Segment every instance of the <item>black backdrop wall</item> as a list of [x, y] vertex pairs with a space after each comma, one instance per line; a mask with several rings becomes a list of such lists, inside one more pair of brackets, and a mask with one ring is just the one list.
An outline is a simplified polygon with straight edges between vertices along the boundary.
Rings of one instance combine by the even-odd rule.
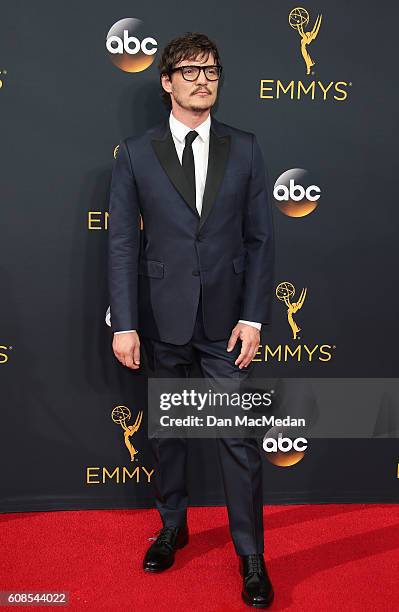
[[[112, 408], [123, 404], [131, 411], [130, 425], [145, 402], [146, 380], [143, 372], [132, 372], [120, 365], [112, 354], [110, 331], [104, 320], [108, 305], [106, 263], [108, 194], [115, 147], [121, 138], [142, 132], [165, 116], [156, 67], [159, 51], [173, 37], [191, 29], [206, 33], [218, 44], [225, 71], [214, 113], [219, 120], [256, 133], [265, 157], [272, 190], [292, 178], [302, 187], [317, 186], [318, 201], [280, 202], [273, 203], [277, 244], [276, 282], [291, 282], [296, 297], [307, 287], [306, 302], [297, 314], [302, 334], [294, 339], [283, 304], [276, 295], [272, 326], [264, 330], [255, 368], [260, 376], [329, 377], [396, 377], [398, 360], [397, 209], [398, 152], [396, 54], [398, 3], [388, 2], [376, 12], [374, 2], [309, 2], [294, 14], [295, 4], [282, 0], [211, 2], [115, 2], [42, 2], [8, 2], [3, 8], [0, 24], [1, 186], [2, 212], [0, 330], [2, 511], [89, 508], [140, 507], [152, 505], [152, 463], [144, 424], [133, 438], [139, 458], [132, 464], [119, 423], [112, 420]], [[398, 445], [391, 432], [379, 429], [374, 439], [313, 440], [302, 461], [286, 469], [264, 460], [265, 502], [392, 501], [398, 499]], [[193, 440], [188, 471], [192, 504], [224, 503], [213, 445]], [[140, 19], [142, 23], [130, 22], [132, 37], [153, 37], [159, 47], [154, 56], [143, 55], [144, 71], [130, 72], [120, 69], [104, 43], [111, 26], [126, 18]], [[314, 32], [315, 38], [306, 46], [311, 59], [301, 52], [301, 19], [304, 34]]]

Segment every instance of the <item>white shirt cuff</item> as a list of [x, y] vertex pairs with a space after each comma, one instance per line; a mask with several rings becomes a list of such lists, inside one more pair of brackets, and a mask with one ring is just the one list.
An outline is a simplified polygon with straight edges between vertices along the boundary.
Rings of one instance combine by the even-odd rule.
[[259, 330], [261, 330], [261, 323], [244, 320], [241, 320], [240, 318], [239, 322], [250, 325], [258, 329]]

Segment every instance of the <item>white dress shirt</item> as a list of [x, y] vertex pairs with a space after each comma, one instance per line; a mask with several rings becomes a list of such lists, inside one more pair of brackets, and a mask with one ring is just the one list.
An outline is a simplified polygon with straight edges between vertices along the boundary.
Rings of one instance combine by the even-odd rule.
[[[211, 118], [210, 113], [205, 121], [194, 129], [199, 134], [193, 141], [192, 146], [195, 169], [196, 197], [196, 207], [200, 215], [201, 213], [203, 196], [204, 192], [207, 172], [209, 148], [209, 139]], [[182, 158], [185, 145], [185, 137], [192, 129], [174, 117], [171, 110], [169, 118], [169, 123], [176, 150], [180, 163], [182, 163]], [[239, 320], [239, 322], [247, 324], [257, 328], [259, 331], [261, 328], [261, 323], [243, 320]], [[115, 331], [114, 333], [127, 333], [134, 330]]]

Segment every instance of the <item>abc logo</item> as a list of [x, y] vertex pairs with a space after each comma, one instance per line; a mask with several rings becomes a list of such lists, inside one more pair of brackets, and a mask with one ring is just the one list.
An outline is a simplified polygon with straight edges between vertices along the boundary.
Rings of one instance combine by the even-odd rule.
[[314, 211], [320, 198], [321, 190], [317, 185], [311, 184], [305, 187], [303, 185], [310, 182], [307, 177], [308, 173], [305, 169], [295, 168], [286, 171], [278, 178], [274, 186], [273, 193], [277, 206], [282, 213], [292, 217], [302, 217], [307, 215]]
[[307, 438], [299, 437], [292, 439], [288, 437], [284, 437], [280, 431], [276, 437], [271, 437], [268, 431], [263, 440], [263, 449], [265, 450], [267, 459], [276, 466], [287, 467], [297, 464], [303, 458], [308, 446]]
[[129, 73], [140, 72], [146, 69], [153, 63], [157, 49], [157, 41], [151, 36], [147, 36], [143, 29], [142, 21], [134, 18], [125, 18], [115, 23], [108, 32], [106, 39], [106, 48], [113, 63], [122, 70]]

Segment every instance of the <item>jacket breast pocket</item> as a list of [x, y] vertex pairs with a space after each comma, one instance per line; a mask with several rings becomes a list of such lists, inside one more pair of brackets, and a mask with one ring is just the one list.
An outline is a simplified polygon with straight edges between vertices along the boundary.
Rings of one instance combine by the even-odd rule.
[[155, 278], [163, 278], [164, 274], [164, 263], [158, 261], [146, 259], [141, 258], [139, 261], [138, 270], [138, 274]]
[[246, 252], [233, 259], [233, 266], [236, 273], [240, 273], [244, 271], [246, 266], [246, 260], [247, 254]]

